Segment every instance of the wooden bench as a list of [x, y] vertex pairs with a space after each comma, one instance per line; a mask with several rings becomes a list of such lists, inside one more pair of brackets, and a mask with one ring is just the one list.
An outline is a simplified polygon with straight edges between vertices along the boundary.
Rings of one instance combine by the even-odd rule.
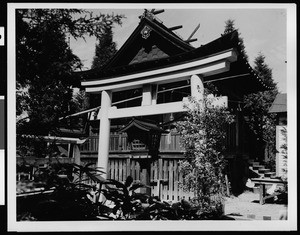
[[266, 199], [272, 198], [276, 196], [282, 194], [279, 192], [273, 192], [272, 194], [268, 195], [266, 195], [266, 185], [278, 184], [287, 185], [287, 181], [283, 181], [282, 179], [276, 179], [256, 178], [252, 178], [251, 181], [256, 183], [259, 184], [259, 200], [260, 204], [264, 204]]

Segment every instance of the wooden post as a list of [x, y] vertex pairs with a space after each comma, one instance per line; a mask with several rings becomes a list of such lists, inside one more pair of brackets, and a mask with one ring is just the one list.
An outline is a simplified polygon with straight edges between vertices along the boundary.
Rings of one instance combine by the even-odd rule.
[[78, 145], [76, 144], [74, 144], [73, 147], [73, 153], [74, 163], [80, 165], [81, 163], [80, 154], [80, 150]]
[[[78, 145], [76, 144], [71, 144], [72, 152], [73, 157], [74, 161], [75, 164], [80, 165], [81, 163], [80, 155], [80, 151]], [[75, 174], [73, 174], [74, 180], [75, 182], [78, 178], [79, 177]]]
[[[191, 95], [198, 104], [199, 101], [200, 105], [200, 111], [203, 110], [204, 94], [204, 86], [201, 77], [200, 77], [197, 75], [192, 75], [190, 80], [191, 86]], [[196, 109], [195, 104], [192, 104], [188, 103], [189, 108], [192, 109]]]
[[111, 106], [111, 98], [112, 96], [111, 91], [102, 91], [101, 98], [101, 109], [99, 114], [100, 116], [100, 121], [99, 140], [98, 157], [98, 161], [97, 166], [102, 168], [102, 169], [106, 174], [103, 175], [104, 178], [107, 178], [107, 170], [108, 164], [109, 150], [110, 130], [110, 120], [108, 117], [108, 111]]
[[129, 156], [126, 160], [126, 178], [129, 176], [133, 177], [131, 174], [131, 166], [130, 168], [131, 164], [131, 160]]
[[143, 86], [142, 101], [142, 106], [147, 105], [151, 105], [152, 101], [152, 89], [151, 84], [146, 84], [144, 85]]
[[150, 164], [150, 160], [148, 159], [142, 159], [138, 162], [140, 162], [140, 172], [141, 170], [140, 179], [142, 184], [149, 186], [150, 187], [145, 187], [140, 189], [140, 192], [146, 194], [150, 196], [151, 195], [150, 180], [150, 169], [151, 165]]
[[152, 105], [156, 105], [157, 103], [157, 97], [158, 85], [155, 84], [154, 86], [153, 84], [151, 90], [152, 88], [152, 95], [151, 93], [152, 98], [151, 96], [152, 102], [151, 103]]
[[226, 189], [227, 196], [230, 196], [229, 185], [228, 177], [226, 173], [225, 177]]
[[264, 200], [265, 194], [265, 184], [261, 183], [260, 186], [260, 203], [261, 205], [265, 203], [264, 202], [265, 198]]
[[198, 75], [192, 75], [190, 80], [191, 82], [191, 96], [195, 98], [197, 100], [195, 101], [203, 100], [204, 90], [204, 88], [202, 80]]

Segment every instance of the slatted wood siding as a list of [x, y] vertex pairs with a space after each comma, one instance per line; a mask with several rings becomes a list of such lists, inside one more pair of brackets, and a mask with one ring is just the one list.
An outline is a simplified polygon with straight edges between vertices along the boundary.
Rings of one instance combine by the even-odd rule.
[[175, 158], [161, 158], [151, 164], [151, 170], [150, 174], [151, 182], [151, 192], [152, 196], [159, 196], [161, 200], [166, 201], [178, 201], [184, 198], [186, 199], [190, 199], [194, 196], [192, 192], [184, 192], [181, 186], [180, 187], [180, 182], [182, 182], [182, 174], [179, 170], [179, 161], [182, 159], [177, 157]]
[[[150, 174], [151, 195], [160, 197], [161, 200], [166, 201], [178, 201], [182, 199], [190, 199], [194, 196], [193, 192], [184, 192], [180, 186], [180, 182], [182, 182], [182, 173], [179, 172], [179, 161], [183, 158], [175, 157], [163, 157], [151, 163]], [[128, 175], [132, 176], [135, 182], [141, 182], [141, 167], [138, 159], [127, 156], [122, 157], [118, 156], [110, 157], [108, 167], [108, 173], [107, 178], [125, 182]], [[96, 158], [92, 159], [82, 159], [82, 163], [85, 164], [92, 161], [96, 163]]]

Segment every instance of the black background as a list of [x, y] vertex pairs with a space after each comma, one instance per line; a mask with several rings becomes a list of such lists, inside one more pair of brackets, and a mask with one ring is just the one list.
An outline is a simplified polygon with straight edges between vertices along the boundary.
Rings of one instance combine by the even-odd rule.
[[[1, 27], [5, 27], [4, 31], [4, 46], [0, 46], [0, 96], [4, 96], [4, 98], [6, 98], [7, 76], [7, 56], [6, 37], [7, 33], [6, 29], [7, 23], [7, 9], [6, 4], [4, 1], [0, 1], [0, 25]], [[0, 100], [0, 149], [5, 149], [5, 142], [4, 137], [6, 136], [5, 123], [5, 114], [6, 109], [5, 105], [6, 101], [4, 100]], [[1, 232], [6, 232], [7, 230], [7, 215], [6, 211], [7, 211], [6, 206], [0, 206], [0, 231], [2, 235], [3, 233]], [[6, 192], [6, 186], [0, 185], [2, 191], [4, 188], [4, 192]], [[1, 174], [3, 174], [2, 171]]]
[[[5, 27], [5, 36], [4, 41], [5, 45], [0, 47], [0, 96], [5, 96], [4, 107], [4, 113], [0, 109], [0, 114], [4, 118], [6, 115], [7, 108], [6, 104], [7, 86], [7, 82], [9, 79], [7, 76], [7, 3], [27, 2], [31, 3], [36, 2], [52, 2], [50, 1], [19, 1], [17, 0], [13, 1], [9, 1], [0, 1], [0, 27]], [[0, 204], [0, 234], [4, 234], [1, 232], [7, 232], [7, 205], [1, 206]], [[221, 3], [218, 1], [158, 1], [155, 0], [151, 1], [134, 1], [124, 1], [124, 3], [152, 3], [156, 2], [161, 3], [196, 3]], [[69, 1], [71, 0], [61, 1], [62, 2], [71, 2], [75, 3], [77, 2], [84, 3], [91, 2], [100, 3], [102, 2], [107, 3], [112, 2], [110, 3], [123, 2], [121, 1], [79, 1], [75, 0]], [[262, 1], [265, 3], [293, 3], [297, 4], [297, 1], [280, 1]], [[7, 129], [0, 128], [0, 136], [6, 137]], [[103, 234], [119, 234], [123, 233], [128, 234], [137, 234], [137, 232], [124, 232], [116, 233], [111, 232], [109, 233], [100, 233]], [[261, 3], [261, 1], [239, 1], [242, 3]], [[0, 149], [6, 148], [6, 144], [4, 139], [3, 146], [0, 141]], [[138, 234], [147, 234], [146, 232], [138, 232]], [[5, 182], [4, 189], [5, 193], [7, 188]], [[6, 192], [5, 195], [5, 202], [7, 202], [7, 197]], [[6, 120], [4, 120], [4, 128], [6, 125]], [[5, 172], [7, 172], [7, 166], [5, 166]], [[0, 185], [2, 191], [4, 185]], [[236, 1], [229, 1], [230, 3], [234, 3]], [[5, 157], [7, 160], [7, 153], [5, 153]], [[278, 232], [272, 232], [273, 235]], [[59, 1], [51, 1], [54, 2], [61, 2]], [[238, 233], [236, 232], [230, 232], [233, 233]], [[170, 233], [166, 231], [165, 233]], [[192, 233], [191, 231], [187, 233]], [[152, 232], [148, 234], [150, 234], [154, 232]]]

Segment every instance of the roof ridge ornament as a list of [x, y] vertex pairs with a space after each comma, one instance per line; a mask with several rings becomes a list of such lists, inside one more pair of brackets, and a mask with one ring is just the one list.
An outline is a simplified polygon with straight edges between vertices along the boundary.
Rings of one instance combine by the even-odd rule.
[[151, 19], [149, 20], [154, 20], [155, 18], [154, 13], [153, 15], [152, 11], [150, 11], [146, 9], [145, 9], [143, 14], [140, 16], [138, 17], [142, 20], [144, 18]]
[[161, 23], [163, 23], [156, 17], [154, 16], [156, 15], [164, 12], [164, 9], [160, 10], [151, 9], [153, 10], [149, 11], [148, 9], [144, 9], [144, 13], [140, 16], [138, 17], [142, 20], [144, 18], [146, 18], [152, 21], [156, 20], [157, 21]]

